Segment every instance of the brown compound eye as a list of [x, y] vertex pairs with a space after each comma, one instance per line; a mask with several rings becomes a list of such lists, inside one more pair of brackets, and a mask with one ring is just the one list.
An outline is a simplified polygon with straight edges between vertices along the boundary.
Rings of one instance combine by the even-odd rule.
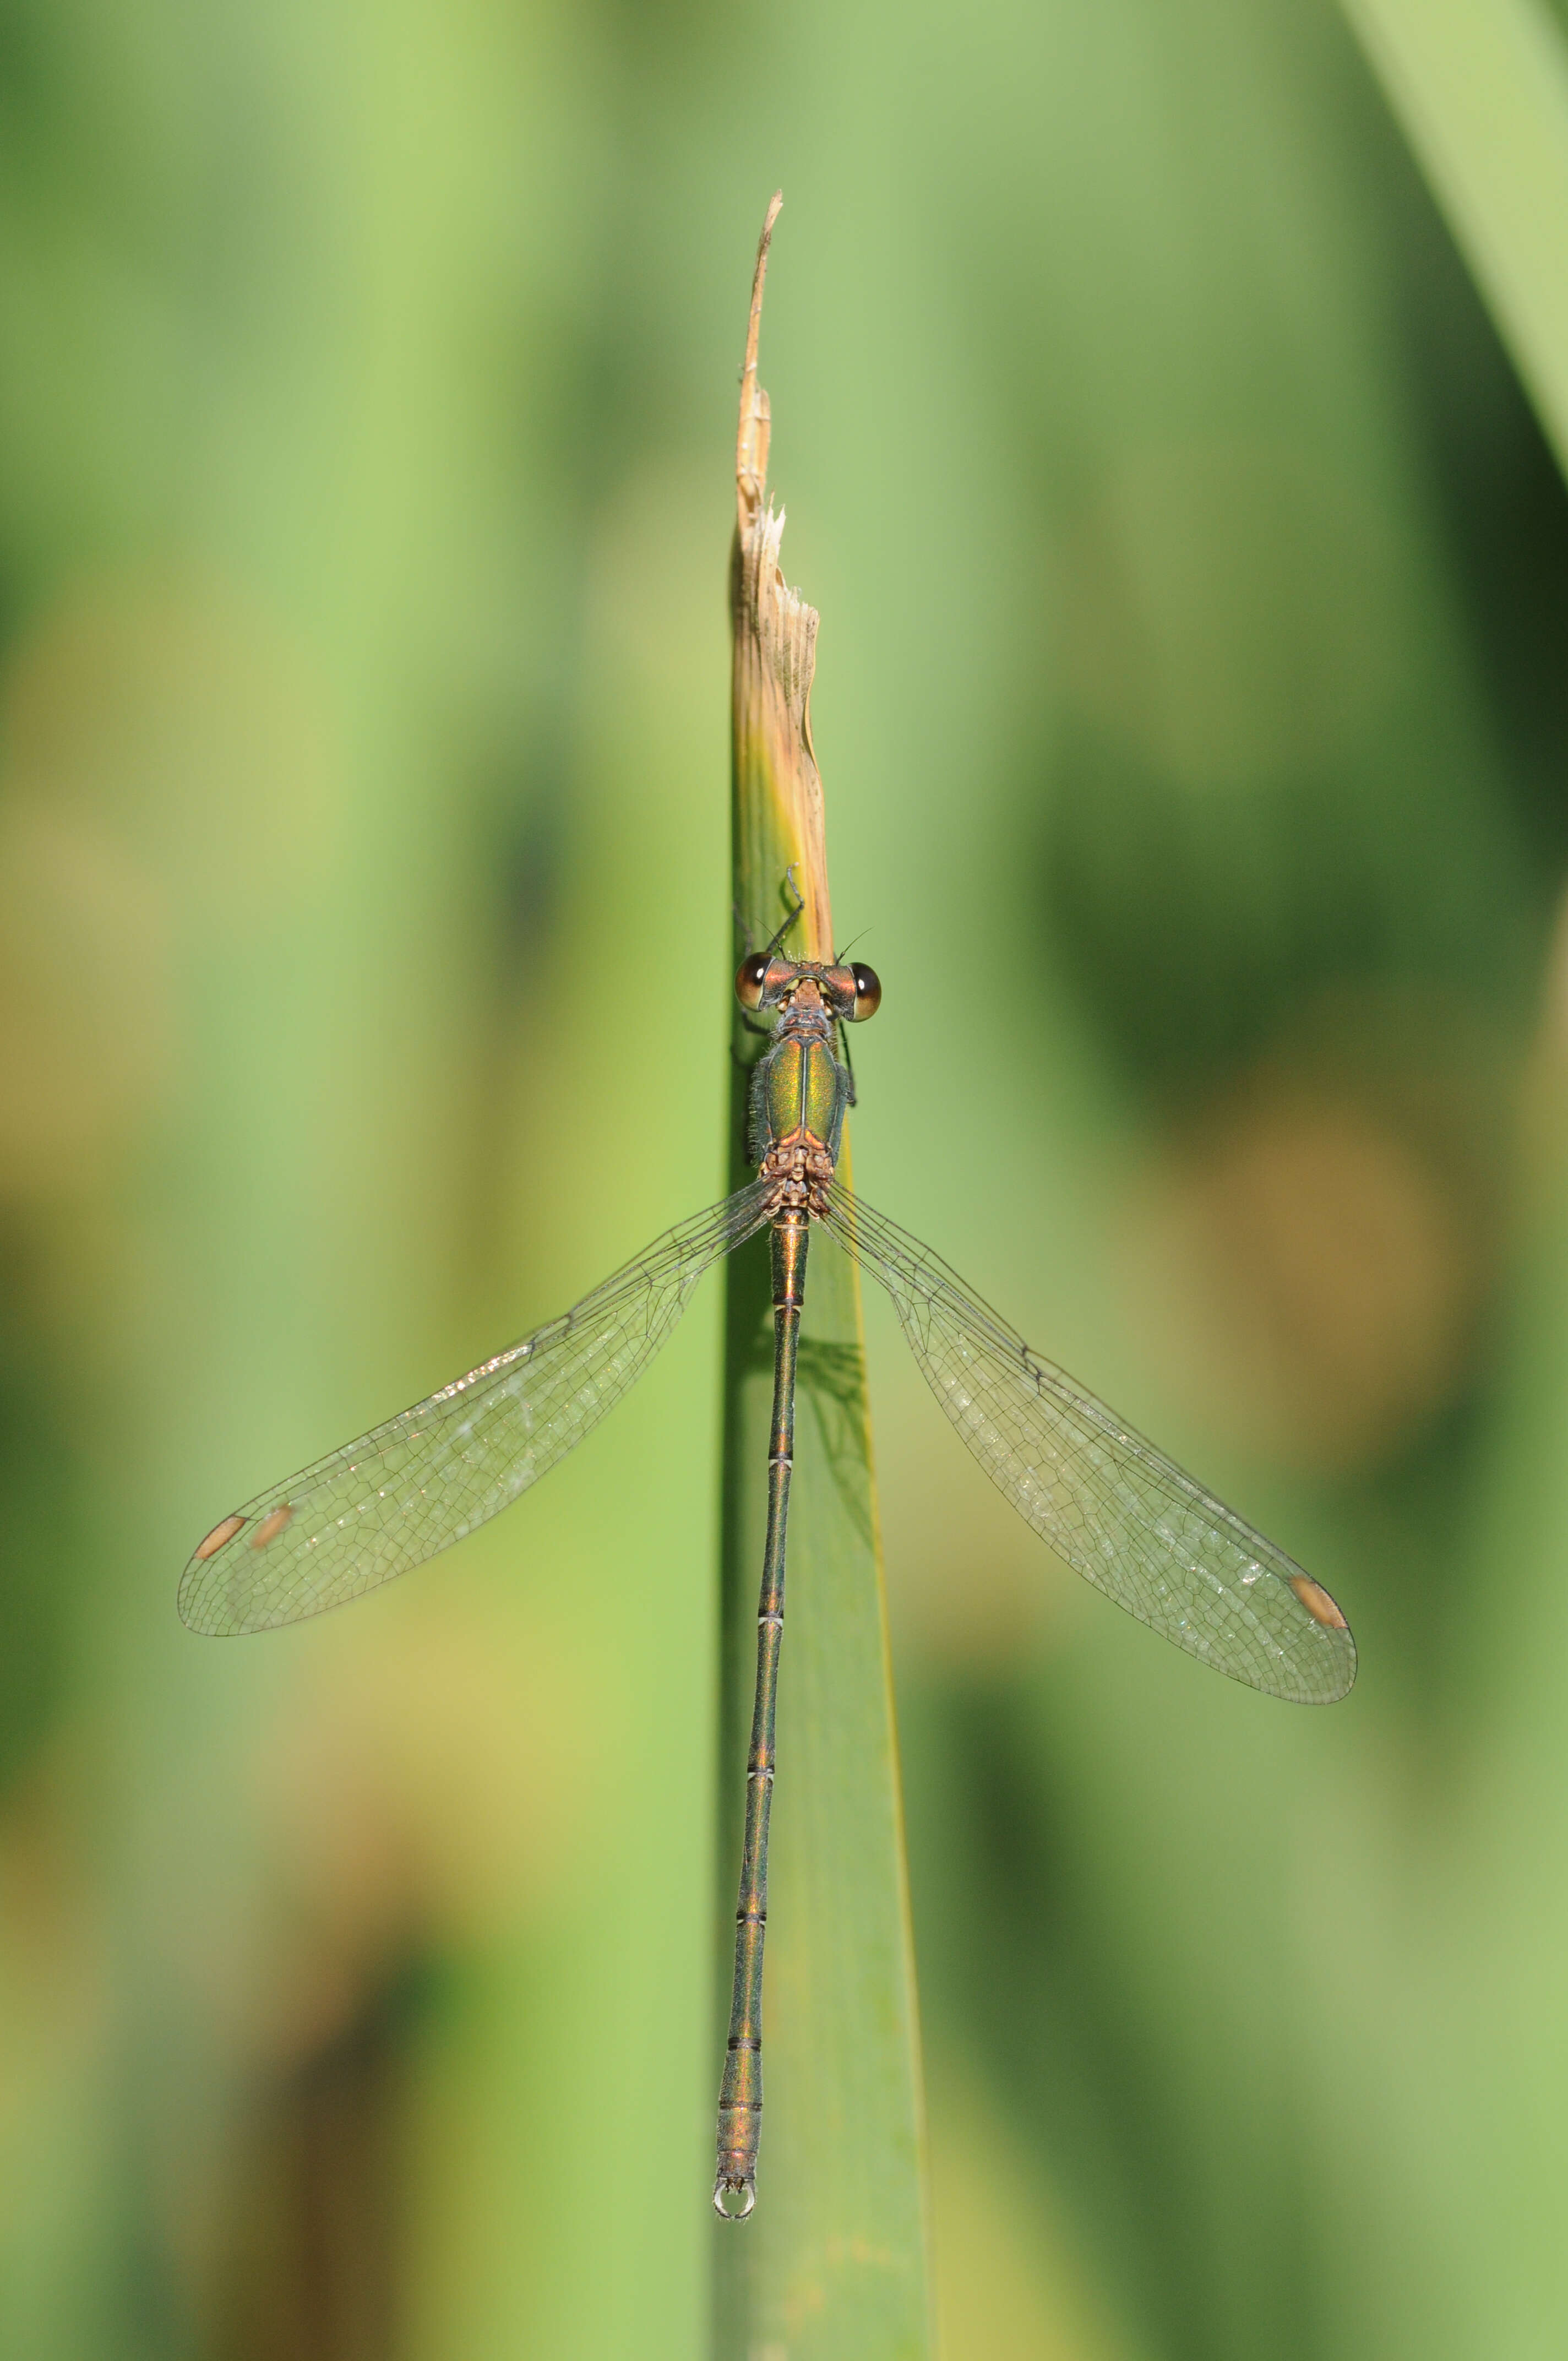
[[761, 1005], [762, 992], [770, 962], [770, 953], [763, 951], [749, 955], [740, 964], [735, 978], [735, 990], [737, 998], [742, 1007], [750, 1011], [756, 1011]]
[[850, 969], [854, 982], [855, 1001], [852, 1009], [849, 1012], [851, 1022], [868, 1019], [876, 1014], [882, 1000], [882, 984], [874, 970], [861, 962], [852, 962]]

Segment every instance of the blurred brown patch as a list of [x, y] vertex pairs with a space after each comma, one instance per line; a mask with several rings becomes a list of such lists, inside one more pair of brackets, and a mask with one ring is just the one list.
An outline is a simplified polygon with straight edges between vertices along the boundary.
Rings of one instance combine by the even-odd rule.
[[171, 569], [76, 579], [17, 645], [0, 689], [0, 754], [7, 779], [37, 803], [78, 815], [147, 865], [175, 901], [181, 920], [206, 933], [252, 927], [289, 899], [333, 851], [323, 837], [342, 796], [323, 792], [334, 773], [324, 694], [302, 649], [269, 613], [251, 604], [226, 580]]
[[0, 1196], [73, 1197], [100, 1181], [104, 1159], [129, 1143], [167, 1101], [176, 1072], [175, 978], [181, 939], [210, 953], [213, 939], [268, 923], [321, 868], [328, 807], [326, 733], [306, 664], [275, 625], [213, 581], [143, 575], [75, 581], [13, 649], [0, 687]]
[[0, 1815], [0, 1927], [5, 1930], [0, 1971], [5, 1989], [5, 2041], [0, 2043], [0, 2118], [16, 2101], [22, 2072], [36, 2073], [45, 2042], [59, 2037], [77, 2051], [97, 2036], [110, 1990], [102, 1932], [84, 1876], [81, 1792], [88, 1773], [100, 1771], [93, 1737], [79, 1725], [57, 1732], [52, 1745], [33, 1756], [25, 1776], [8, 1788]]
[[115, 1191], [124, 1168], [168, 1117], [191, 1073], [190, 1019], [221, 986], [234, 947], [303, 908], [331, 857], [325, 833], [344, 797], [323, 791], [331, 778], [324, 701], [304, 654], [278, 623], [219, 580], [167, 568], [73, 578], [8, 651], [0, 683], [0, 1246], [8, 1300], [45, 1334], [91, 1342], [96, 1363], [137, 1329], [158, 1278]]
[[549, 1626], [451, 1589], [335, 1631], [327, 1624], [252, 1761], [253, 1798], [269, 1867], [259, 1939], [239, 1956], [221, 1939], [203, 1953], [204, 2002], [249, 2067], [245, 2119], [228, 2161], [201, 2274], [211, 2343], [224, 2361], [380, 2361], [400, 2348], [402, 2118], [419, 2034], [421, 1996], [440, 1964], [514, 1938], [519, 1923], [545, 1916], [576, 1876], [598, 1872], [587, 1832], [603, 1806], [594, 1740], [604, 1675]]
[[396, 1985], [367, 1996], [356, 2017], [292, 2067], [259, 2112], [227, 2220], [232, 2243], [225, 2297], [214, 2342], [220, 2361], [389, 2361], [397, 2348], [401, 2275], [398, 2268], [397, 2115], [402, 2079]]
[[576, 1861], [598, 1791], [592, 1736], [598, 1702], [593, 1672], [532, 1622], [521, 1635], [510, 1613], [494, 1616], [444, 1590], [381, 1617], [373, 1633], [356, 1626], [315, 1653], [255, 1767], [259, 1809], [280, 1887], [277, 1950], [249, 1988], [258, 2015], [250, 2033], [264, 2055], [291, 2060], [309, 2057], [350, 2028], [396, 1963], [411, 1956], [474, 1946], [544, 1906]]
[[170, 931], [166, 901], [147, 864], [77, 807], [53, 805], [30, 789], [11, 793], [0, 809], [0, 1196], [31, 1200], [80, 1190], [101, 1174], [103, 1159], [127, 1140], [167, 1088], [173, 1058]]
[[1457, 1394], [1472, 1362], [1495, 1262], [1498, 1217], [1514, 1135], [1507, 1056], [1458, 1012], [1411, 1004], [1377, 1009], [1342, 999], [1319, 1009], [1309, 1025], [1179, 1127], [1130, 1213], [1125, 1268], [1139, 1320], [1169, 1382], [1251, 1448], [1318, 1473], [1346, 1472], [1388, 1456]]

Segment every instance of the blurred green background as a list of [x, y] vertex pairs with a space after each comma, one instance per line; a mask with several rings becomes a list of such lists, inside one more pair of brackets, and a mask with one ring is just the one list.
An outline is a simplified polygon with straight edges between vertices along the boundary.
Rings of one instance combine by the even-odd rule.
[[1364, 1672], [1345, 1707], [1299, 1713], [1211, 1678], [1061, 1573], [968, 1463], [875, 1303], [868, 1306], [928, 2058], [937, 2283], [948, 2361], [1280, 2361], [1556, 2353], [1568, 2338], [1568, 500], [1495, 334], [1360, 57], [1327, 0], [704, 5], [16, 0], [0, 38], [0, 2352], [35, 2361], [692, 2361], [707, 2323], [718, 1288], [609, 1425], [513, 1517], [350, 1616], [225, 1646], [183, 1632], [172, 1592], [190, 1543], [232, 1503], [554, 1312], [721, 1185], [729, 1019], [727, 565], [735, 392], [753, 241], [771, 188], [785, 186], [762, 345], [790, 570], [824, 613], [816, 707], [839, 926], [884, 977], [884, 1014], [858, 1047], [858, 1184], [1321, 1576], [1352, 1616]]

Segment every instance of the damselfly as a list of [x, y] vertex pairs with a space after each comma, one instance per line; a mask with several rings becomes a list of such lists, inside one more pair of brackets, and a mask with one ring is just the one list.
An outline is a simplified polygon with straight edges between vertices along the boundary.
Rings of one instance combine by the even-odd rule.
[[810, 1227], [818, 1223], [889, 1292], [910, 1345], [938, 1401], [987, 1475], [1058, 1555], [1143, 1622], [1231, 1677], [1293, 1702], [1332, 1703], [1351, 1688], [1357, 1661], [1351, 1633], [1332, 1598], [1305, 1571], [1030, 1346], [928, 1249], [850, 1192], [835, 1171], [853, 1083], [841, 1028], [876, 1014], [882, 986], [864, 963], [792, 961], [780, 951], [796, 909], [765, 950], [747, 955], [735, 980], [741, 1008], [776, 1020], [751, 1084], [751, 1150], [758, 1179], [661, 1238], [561, 1318], [228, 1515], [197, 1545], [180, 1583], [180, 1615], [198, 1633], [233, 1635], [286, 1625], [357, 1598], [458, 1541], [514, 1499], [579, 1443], [650, 1364], [705, 1270], [764, 1227], [770, 1229], [775, 1359], [767, 1513], [729, 2036], [719, 2103], [715, 2209], [742, 2220], [753, 2207], [762, 2109], [762, 1998], [768, 1845], [799, 1333]]

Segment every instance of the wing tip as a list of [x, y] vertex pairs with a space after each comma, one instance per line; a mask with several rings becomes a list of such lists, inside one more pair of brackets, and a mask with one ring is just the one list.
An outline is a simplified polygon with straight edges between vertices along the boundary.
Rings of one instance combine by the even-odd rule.
[[183, 1626], [197, 1636], [216, 1637], [224, 1635], [224, 1626], [213, 1619], [210, 1609], [210, 1592], [205, 1579], [209, 1567], [194, 1554], [181, 1577], [176, 1598], [177, 1615]]
[[1319, 1634], [1330, 1643], [1320, 1668], [1326, 1677], [1310, 1686], [1300, 1686], [1289, 1690], [1282, 1688], [1275, 1692], [1287, 1701], [1313, 1706], [1331, 1706], [1343, 1701], [1354, 1686], [1359, 1668], [1358, 1652], [1348, 1626], [1342, 1617], [1332, 1630]]
[[[221, 1611], [225, 1590], [223, 1576], [225, 1566], [232, 1575], [236, 1564], [243, 1565], [237, 1545], [242, 1530], [251, 1522], [250, 1517], [236, 1515], [226, 1519], [193, 1551], [180, 1578], [175, 1601], [179, 1620], [193, 1635], [214, 1639], [237, 1636], [268, 1627], [250, 1620], [237, 1620]], [[269, 1518], [251, 1539], [251, 1548], [272, 1537], [267, 1529]]]

